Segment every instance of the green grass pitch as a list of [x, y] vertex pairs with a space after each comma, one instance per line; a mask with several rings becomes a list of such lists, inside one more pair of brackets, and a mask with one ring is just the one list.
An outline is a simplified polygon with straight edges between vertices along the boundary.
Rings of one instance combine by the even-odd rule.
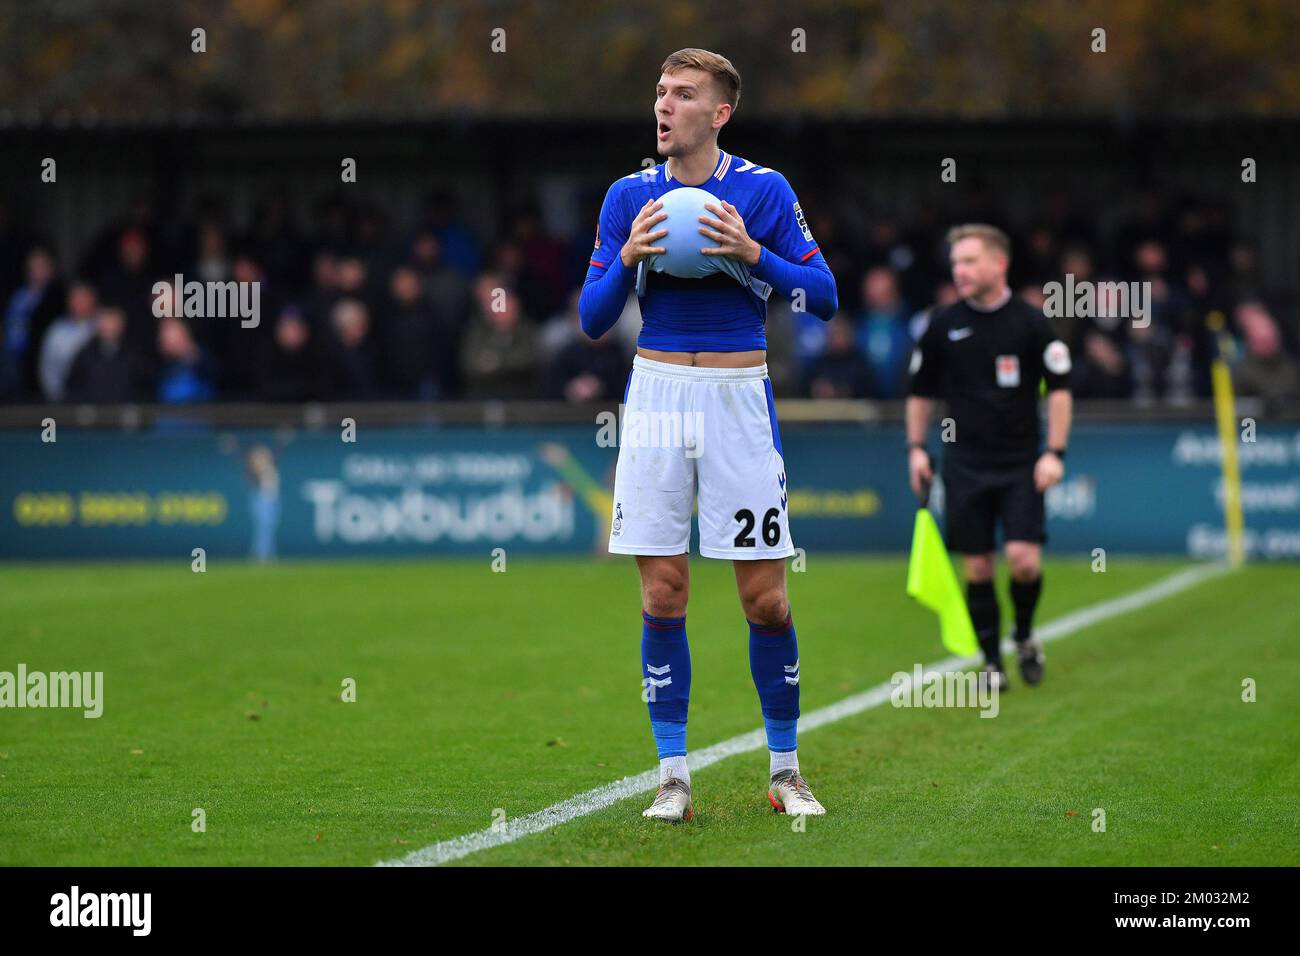
[[[69, 710], [0, 709], [0, 865], [368, 865], [535, 810], [656, 764], [639, 682], [638, 586], [632, 560], [510, 561], [507, 573], [496, 573], [483, 561], [251, 565], [211, 562], [203, 575], [177, 564], [0, 566], [0, 669], [104, 671], [106, 709], [98, 721]], [[765, 800], [766, 752], [734, 756], [695, 774], [696, 820], [677, 828], [641, 819], [645, 794], [537, 835], [466, 857], [461, 864], [1022, 864], [1300, 864], [1300, 653], [1300, 600], [1295, 567], [1253, 566], [1051, 643], [1045, 685], [1026, 689], [1015, 676], [996, 719], [979, 719], [976, 711], [876, 708], [801, 736], [800, 763], [828, 813], [799, 832]], [[813, 557], [789, 582], [802, 659], [805, 713], [887, 680], [893, 672], [944, 658], [934, 617], [904, 597], [904, 560]], [[696, 749], [757, 728], [761, 721], [748, 670], [746, 632], [728, 565], [695, 558], [688, 625], [693, 661], [690, 743]], [[1092, 573], [1087, 559], [1050, 561], [1039, 621], [1133, 591], [1174, 571], [1180, 564], [1111, 558], [1107, 573]], [[344, 678], [356, 680], [356, 702], [341, 700]], [[1242, 702], [1244, 678], [1255, 680], [1258, 700]], [[1106, 832], [1093, 832], [1093, 809], [1105, 810]], [[191, 830], [197, 808], [206, 814], [206, 833]]]

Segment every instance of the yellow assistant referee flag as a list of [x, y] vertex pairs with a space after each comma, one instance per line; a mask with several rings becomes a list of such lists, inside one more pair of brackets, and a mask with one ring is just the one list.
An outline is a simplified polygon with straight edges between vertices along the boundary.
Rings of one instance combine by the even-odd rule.
[[966, 604], [945, 546], [934, 518], [928, 508], [922, 507], [917, 510], [907, 581], [907, 594], [939, 615], [943, 645], [952, 653], [964, 657], [976, 655], [978, 645]]

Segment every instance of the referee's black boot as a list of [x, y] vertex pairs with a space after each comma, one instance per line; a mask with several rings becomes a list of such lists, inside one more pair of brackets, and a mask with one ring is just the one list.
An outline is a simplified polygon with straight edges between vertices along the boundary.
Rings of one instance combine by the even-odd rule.
[[1027, 685], [1036, 686], [1042, 681], [1044, 672], [1044, 657], [1041, 644], [1037, 639], [1031, 637], [1021, 641], [1017, 635], [1016, 646], [1020, 675]]

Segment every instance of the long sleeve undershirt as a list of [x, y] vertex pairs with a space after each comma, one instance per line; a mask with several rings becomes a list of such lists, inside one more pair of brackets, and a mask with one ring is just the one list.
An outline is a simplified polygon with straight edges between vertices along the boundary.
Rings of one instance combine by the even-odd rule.
[[815, 255], [808, 265], [791, 263], [762, 246], [758, 262], [751, 270], [751, 275], [771, 285], [779, 294], [788, 299], [793, 299], [796, 289], [804, 290], [804, 310], [825, 321], [829, 321], [838, 309], [838, 303], [835, 279], [824, 259]]
[[591, 339], [598, 339], [616, 323], [626, 304], [627, 297], [635, 283], [636, 268], [627, 268], [623, 264], [620, 256], [615, 255], [608, 267], [597, 273], [590, 269], [579, 298], [579, 315], [582, 329]]

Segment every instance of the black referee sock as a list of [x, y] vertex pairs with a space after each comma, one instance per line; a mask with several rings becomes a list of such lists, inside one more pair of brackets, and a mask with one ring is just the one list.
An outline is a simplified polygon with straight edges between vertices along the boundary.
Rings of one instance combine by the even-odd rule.
[[967, 582], [967, 602], [973, 626], [982, 651], [987, 662], [1001, 666], [1001, 659], [999, 643], [1000, 627], [1000, 611], [992, 581], [978, 583], [974, 582]]
[[1014, 638], [1018, 643], [1027, 640], [1032, 636], [1033, 617], [1042, 589], [1042, 574], [1031, 582], [1019, 582], [1012, 579], [1010, 585], [1010, 594], [1015, 610], [1015, 627]]

